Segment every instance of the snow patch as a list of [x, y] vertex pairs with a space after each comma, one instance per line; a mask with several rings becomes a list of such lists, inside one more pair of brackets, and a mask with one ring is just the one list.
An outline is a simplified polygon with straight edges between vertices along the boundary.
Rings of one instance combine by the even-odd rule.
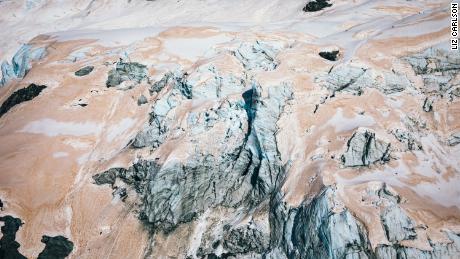
[[375, 120], [370, 116], [358, 114], [358, 115], [352, 118], [348, 118], [343, 116], [343, 111], [340, 107], [334, 116], [328, 121], [327, 125], [331, 125], [335, 127], [335, 132], [340, 132], [347, 131], [355, 129], [359, 127], [369, 127], [375, 124]]
[[88, 122], [83, 123], [65, 122], [61, 122], [51, 119], [40, 119], [42, 120], [34, 121], [29, 123], [22, 129], [18, 132], [38, 134], [43, 134], [50, 137], [53, 137], [61, 135], [81, 136], [90, 135], [94, 135], [100, 133], [102, 129], [102, 125], [96, 123]]
[[230, 41], [232, 38], [227, 36], [223, 34], [218, 35], [205, 38], [169, 38], [165, 40], [165, 49], [170, 53], [174, 55], [188, 59], [194, 61], [205, 54], [208, 51], [214, 47], [215, 45]]
[[53, 158], [60, 158], [69, 156], [70, 155], [66, 152], [56, 152], [54, 153], [53, 154]]
[[130, 118], [124, 118], [124, 119], [119, 122], [119, 123], [111, 127], [110, 128], [106, 139], [109, 141], [112, 141], [117, 137], [123, 134], [135, 124], [135, 120]]

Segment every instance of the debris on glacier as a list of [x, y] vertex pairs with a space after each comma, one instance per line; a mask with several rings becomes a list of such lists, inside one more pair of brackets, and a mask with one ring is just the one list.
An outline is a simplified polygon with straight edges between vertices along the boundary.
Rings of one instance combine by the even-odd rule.
[[423, 110], [426, 112], [431, 112], [433, 108], [433, 103], [432, 99], [427, 97], [428, 98], [425, 98], [423, 105]]

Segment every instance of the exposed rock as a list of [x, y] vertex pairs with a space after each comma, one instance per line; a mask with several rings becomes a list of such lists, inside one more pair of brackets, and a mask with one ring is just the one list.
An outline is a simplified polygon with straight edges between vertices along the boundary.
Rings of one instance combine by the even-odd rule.
[[365, 258], [370, 257], [370, 244], [366, 237], [366, 231], [362, 224], [354, 218], [350, 212], [345, 208], [335, 207], [338, 205], [335, 191], [331, 188], [327, 188], [314, 199], [311, 203], [303, 205], [294, 212], [295, 216], [292, 225], [292, 236], [288, 236], [287, 242], [292, 242], [292, 248], [288, 250], [288, 258]]
[[148, 103], [148, 102], [147, 98], [143, 95], [142, 95], [138, 98], [137, 102], [138, 106], [140, 106], [144, 104]]
[[[148, 123], [144, 125], [144, 129], [138, 133], [132, 144], [133, 147], [138, 148], [151, 147], [155, 148], [165, 141], [168, 132], [175, 120], [174, 115], [175, 108], [187, 100], [192, 99], [216, 99], [240, 92], [245, 88], [244, 81], [232, 75], [221, 75], [209, 66], [206, 66], [197, 68], [196, 72], [189, 75], [174, 73], [166, 73], [160, 81], [153, 83], [150, 89], [150, 94], [160, 93], [163, 88], [169, 88], [161, 97], [157, 97], [158, 101], [153, 106]], [[215, 110], [201, 115], [208, 117], [212, 115], [218, 117]], [[189, 119], [191, 123], [198, 118], [197, 114], [190, 114]], [[211, 118], [205, 118], [206, 123], [212, 122]], [[202, 83], [201, 77], [210, 78]], [[201, 125], [197, 125], [193, 128], [202, 128]], [[201, 131], [204, 129], [195, 129], [194, 132]]]
[[[367, 197], [375, 208], [380, 208], [382, 225], [391, 244], [380, 244], [373, 250], [365, 227], [343, 204], [338, 197], [334, 187], [327, 187], [322, 191], [311, 201], [307, 201], [297, 208], [290, 208], [278, 203], [283, 208], [271, 207], [272, 251], [266, 254], [270, 258], [412, 258], [456, 258], [460, 253], [458, 241], [460, 237], [451, 233], [447, 233], [452, 242], [447, 244], [431, 243], [432, 250], [422, 250], [415, 248], [403, 246], [400, 241], [414, 239], [416, 235], [413, 221], [405, 213], [400, 206], [400, 197], [390, 188], [383, 183], [369, 183], [367, 190]], [[273, 238], [281, 238], [277, 243]]]
[[122, 201], [126, 201], [124, 200], [126, 199], [128, 194], [127, 193], [127, 189], [122, 187], [115, 187], [115, 188], [112, 194], [114, 198], [115, 197], [116, 197]]
[[314, 12], [319, 11], [327, 7], [329, 7], [333, 5], [329, 3], [329, 0], [314, 0], [309, 2], [308, 2], [304, 8], [303, 9], [304, 12]]
[[455, 146], [459, 144], [460, 144], [460, 132], [456, 132], [451, 135], [450, 136], [447, 140], [447, 144], [450, 146]]
[[251, 252], [254, 252], [258, 254], [262, 254], [269, 249], [270, 241], [270, 232], [268, 218], [268, 214], [266, 217], [266, 221], [251, 221], [246, 224], [240, 225], [235, 226], [230, 228], [227, 232], [224, 237], [224, 248], [231, 253], [236, 254], [243, 254]]
[[150, 161], [140, 160], [131, 167], [127, 169], [121, 168], [112, 168], [102, 173], [94, 175], [93, 178], [96, 184], [100, 185], [109, 184], [115, 189], [118, 187], [114, 186], [116, 179], [118, 178], [130, 185], [141, 195], [144, 191], [146, 182], [146, 178], [151, 174], [155, 174], [159, 169], [160, 167], [156, 161]]
[[327, 75], [317, 78], [320, 83], [332, 92], [332, 97], [338, 92], [347, 92], [356, 95], [361, 95], [365, 88], [374, 88], [386, 94], [391, 94], [403, 91], [412, 85], [406, 76], [398, 73], [374, 70], [351, 65], [340, 65], [333, 68]]
[[112, 168], [100, 174], [97, 174], [92, 177], [95, 182], [95, 184], [100, 185], [108, 184], [113, 185], [115, 182], [118, 175], [118, 170], [125, 170], [121, 168]]
[[323, 51], [319, 52], [319, 56], [321, 56], [321, 57], [330, 61], [336, 61], [338, 56], [339, 52], [338, 50], [333, 50], [335, 51]]
[[[217, 156], [198, 143], [192, 149], [196, 151], [184, 162], [176, 161], [160, 165], [154, 161], [141, 160], [128, 169], [111, 169], [94, 177], [96, 182], [114, 184], [114, 175], [129, 183], [130, 178], [122, 175], [134, 174], [136, 179], [130, 183], [143, 197], [141, 217], [155, 228], [169, 232], [179, 224], [190, 221], [202, 213], [208, 208], [216, 206], [233, 206], [246, 204], [248, 209], [259, 204], [272, 193], [283, 172], [276, 144], [275, 133], [277, 129], [276, 123], [286, 102], [291, 98], [292, 93], [288, 85], [284, 85], [268, 88], [267, 97], [261, 99], [261, 87], [254, 83], [251, 89], [243, 94], [243, 101], [225, 98], [216, 101], [216, 106], [196, 114], [190, 114], [186, 122], [188, 130], [195, 138], [203, 134], [213, 134], [213, 139], [220, 139], [220, 143], [227, 143], [218, 149]], [[175, 79], [170, 86], [170, 92], [157, 101], [153, 109], [155, 116], [166, 115], [156, 108], [165, 99], [171, 101], [172, 94], [185, 97], [178, 87]], [[145, 135], [145, 143], [159, 143], [152, 146], [155, 147], [163, 142], [157, 141], [168, 137], [159, 135]], [[173, 134], [183, 134], [181, 130], [175, 132], [173, 123], [167, 122], [168, 131], [159, 131]], [[186, 98], [179, 98], [176, 105], [186, 102]], [[229, 241], [228, 246], [232, 246], [233, 241]], [[165, 117], [159, 122], [164, 123]], [[227, 129], [222, 132], [221, 127]]]
[[422, 76], [424, 83], [424, 88], [420, 89], [421, 92], [425, 94], [438, 94], [442, 97], [447, 97], [451, 98], [458, 97], [460, 90], [460, 84], [457, 77], [460, 70], [460, 53], [457, 51], [449, 51], [439, 47], [432, 47], [418, 54], [405, 58], [412, 66], [416, 74]]
[[388, 240], [393, 243], [409, 239], [413, 239], [417, 236], [414, 228], [415, 224], [402, 210], [399, 206], [391, 206], [386, 208], [385, 209], [381, 216], [382, 221]]
[[366, 84], [355, 83], [365, 74], [366, 70], [362, 68], [353, 66], [339, 66], [333, 68], [327, 76], [325, 83], [326, 87], [334, 93], [336, 92], [345, 91], [352, 93], [356, 95], [360, 95], [362, 93], [362, 89], [361, 89], [363, 85], [370, 85]]
[[89, 74], [94, 70], [94, 66], [86, 66], [82, 68], [75, 72], [75, 76], [84, 76]]
[[146, 66], [136, 62], [125, 62], [121, 59], [116, 65], [116, 67], [110, 71], [109, 70], [108, 78], [106, 82], [106, 87], [114, 87], [119, 85], [123, 82], [128, 81], [132, 81], [138, 84], [147, 77], [147, 68]]
[[243, 91], [246, 86], [246, 82], [242, 75], [235, 75], [231, 73], [220, 71], [212, 64], [207, 64], [200, 66], [189, 74], [187, 77], [187, 85], [190, 85], [192, 93], [194, 99], [215, 99], [243, 92]]
[[0, 221], [4, 222], [4, 225], [1, 227], [2, 237], [0, 240], [0, 258], [24, 259], [26, 259], [26, 257], [19, 253], [18, 249], [21, 245], [15, 241], [16, 237], [16, 233], [23, 224], [21, 220], [18, 218], [13, 217], [8, 215], [9, 216], [4, 216], [0, 217]]
[[52, 237], [44, 235], [45, 236], [42, 236], [41, 242], [45, 244], [45, 247], [43, 251], [38, 255], [38, 259], [63, 259], [67, 257], [72, 251], [74, 246], [73, 242], [62, 236], [58, 236]]
[[241, 61], [245, 69], [252, 70], [256, 69], [265, 70], [274, 70], [278, 65], [276, 58], [277, 53], [276, 49], [272, 47], [267, 44], [257, 41], [256, 43], [252, 44], [245, 42], [241, 44], [237, 50], [233, 52], [234, 56]]
[[171, 80], [173, 80], [177, 77], [176, 76], [174, 73], [170, 72], [164, 75], [161, 80], [158, 81], [151, 85], [151, 86], [149, 90], [151, 95], [155, 93], [157, 93], [161, 91], [167, 84], [171, 83]]
[[192, 97], [191, 86], [188, 85], [183, 77], [177, 76], [171, 73], [167, 73], [160, 81], [153, 84], [151, 90], [151, 94], [165, 87], [169, 87], [168, 91], [155, 103], [150, 114], [149, 122], [145, 124], [143, 130], [139, 132], [133, 141], [132, 146], [136, 148], [150, 147], [155, 148], [164, 142], [171, 125], [175, 121], [174, 116], [174, 108], [184, 101]]
[[48, 86], [42, 85], [31, 84], [27, 87], [23, 88], [16, 91], [6, 99], [3, 103], [0, 108], [0, 117], [2, 116], [15, 106], [21, 103], [29, 101], [33, 99], [39, 95], [43, 89], [44, 89]]
[[5, 85], [7, 83], [12, 79], [16, 78], [20, 79], [24, 77], [31, 68], [32, 66], [32, 61], [42, 59], [46, 54], [45, 48], [36, 48], [28, 44], [24, 44], [17, 52], [12, 59], [11, 66], [8, 62], [4, 61], [1, 66], [2, 75], [2, 79], [0, 81], [0, 87]]
[[431, 99], [427, 97], [428, 98], [425, 98], [423, 105], [423, 110], [426, 112], [431, 112], [433, 108], [432, 105], [432, 101]]
[[358, 128], [352, 136], [347, 143], [347, 148], [346, 152], [342, 155], [341, 159], [345, 167], [364, 166], [368, 166], [374, 163], [379, 162], [387, 162], [390, 158], [390, 144], [382, 140], [376, 138], [375, 134], [372, 130], [364, 128]]
[[396, 129], [391, 131], [391, 132], [395, 137], [397, 140], [404, 144], [407, 148], [407, 150], [422, 150], [422, 146], [420, 142], [417, 139], [413, 132], [408, 131], [401, 129]]

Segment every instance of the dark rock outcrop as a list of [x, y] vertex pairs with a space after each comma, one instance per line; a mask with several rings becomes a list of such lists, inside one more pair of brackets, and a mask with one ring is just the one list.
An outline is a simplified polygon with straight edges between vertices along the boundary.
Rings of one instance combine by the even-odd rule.
[[67, 257], [72, 251], [74, 246], [73, 242], [62, 236], [58, 236], [52, 237], [44, 235], [45, 236], [42, 236], [41, 242], [45, 244], [45, 247], [43, 251], [38, 255], [38, 259], [63, 259]]
[[321, 56], [321, 57], [330, 61], [336, 61], [338, 57], [339, 51], [337, 50], [333, 51], [323, 51], [319, 52], [319, 56]]
[[0, 117], [2, 116], [15, 106], [21, 103], [29, 101], [33, 99], [39, 95], [43, 89], [44, 89], [48, 86], [42, 85], [31, 84], [27, 87], [23, 88], [16, 91], [4, 101], [0, 108]]
[[0, 241], [0, 258], [22, 259], [26, 259], [26, 257], [19, 253], [18, 249], [20, 245], [16, 240], [16, 234], [19, 229], [23, 224], [21, 220], [18, 218], [13, 217], [8, 215], [9, 216], [4, 216], [0, 217], [0, 221], [5, 222], [1, 229], [3, 235]]
[[143, 79], [147, 78], [147, 68], [145, 65], [135, 62], [125, 62], [122, 60], [116, 63], [116, 67], [109, 71], [108, 78], [106, 82], [106, 87], [114, 87], [119, 85], [125, 81], [132, 81], [135, 83], [139, 84]]
[[82, 68], [75, 72], [75, 76], [80, 76], [78, 77], [84, 76], [89, 74], [94, 70], [94, 66], [86, 66]]
[[246, 42], [241, 44], [239, 48], [234, 51], [233, 54], [243, 65], [245, 69], [250, 70], [254, 70], [256, 69], [268, 71], [269, 70], [274, 70], [278, 65], [278, 61], [276, 60], [277, 50], [273, 47], [269, 45], [262, 42], [257, 41], [252, 44]]
[[333, 4], [329, 3], [329, 0], [314, 0], [309, 2], [308, 2], [304, 8], [303, 9], [304, 12], [314, 12], [319, 11], [327, 7], [333, 6], [331, 5]]
[[375, 134], [372, 130], [364, 128], [359, 128], [352, 136], [347, 143], [347, 148], [346, 152], [342, 155], [341, 159], [345, 167], [368, 166], [377, 162], [387, 162], [390, 158], [390, 144], [382, 140], [376, 138]]

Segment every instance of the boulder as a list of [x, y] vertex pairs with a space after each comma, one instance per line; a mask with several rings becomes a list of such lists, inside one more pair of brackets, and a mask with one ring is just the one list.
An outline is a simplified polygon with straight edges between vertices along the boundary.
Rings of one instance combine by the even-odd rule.
[[303, 9], [304, 12], [314, 12], [319, 11], [327, 7], [333, 6], [331, 5], [333, 4], [329, 3], [329, 0], [314, 0], [309, 2], [308, 2], [304, 8]]
[[379, 162], [383, 163], [389, 161], [390, 157], [390, 144], [382, 140], [376, 138], [375, 134], [372, 130], [365, 128], [360, 128], [355, 131], [350, 139], [348, 140], [346, 152], [341, 156], [342, 164], [347, 167], [364, 166], [368, 166], [374, 163]]
[[95, 66], [85, 66], [74, 73], [75, 75], [76, 76], [80, 76], [78, 77], [84, 76], [89, 74], [93, 71], [94, 67]]

